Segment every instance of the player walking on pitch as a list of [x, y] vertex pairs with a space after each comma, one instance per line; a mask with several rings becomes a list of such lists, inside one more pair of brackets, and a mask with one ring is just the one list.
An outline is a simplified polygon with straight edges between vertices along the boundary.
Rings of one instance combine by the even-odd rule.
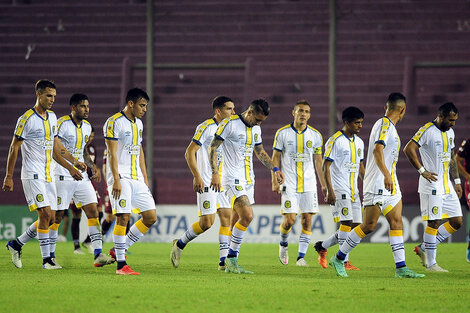
[[398, 160], [400, 148], [400, 140], [395, 125], [401, 121], [406, 111], [406, 99], [401, 93], [391, 93], [387, 99], [385, 116], [379, 119], [374, 125], [370, 134], [366, 168], [364, 180], [364, 203], [363, 222], [349, 233], [345, 241], [340, 247], [338, 253], [330, 259], [330, 264], [334, 269], [338, 276], [347, 277], [344, 265], [344, 261], [349, 252], [359, 244], [366, 235], [374, 231], [381, 213], [385, 216], [390, 226], [389, 238], [396, 267], [396, 278], [419, 278], [425, 275], [416, 273], [406, 266], [403, 236], [402, 205], [401, 194], [396, 173], [396, 165]]
[[[208, 148], [221, 121], [235, 114], [233, 100], [224, 96], [218, 96], [213, 100], [212, 105], [214, 117], [205, 121], [197, 126], [195, 133], [189, 145], [186, 150], [185, 157], [189, 168], [193, 176], [193, 188], [197, 195], [197, 203], [199, 211], [199, 221], [192, 224], [180, 238], [173, 241], [172, 249], [170, 255], [170, 260], [175, 268], [178, 268], [181, 256], [183, 250], [188, 243], [207, 230], [213, 225], [216, 212], [220, 218], [219, 241], [219, 270], [225, 270], [225, 261], [228, 251], [228, 243], [230, 236], [230, 219], [231, 213], [230, 206], [230, 202], [223, 191], [217, 192], [213, 191], [210, 187], [211, 177], [211, 168], [209, 162], [209, 157]], [[221, 175], [223, 158], [220, 146], [217, 150], [217, 156], [219, 175]]]
[[[209, 153], [212, 176], [211, 181], [211, 188], [219, 193], [222, 185], [228, 198], [233, 200], [233, 208], [238, 215], [238, 220], [233, 227], [229, 250], [225, 263], [225, 272], [230, 273], [241, 273], [252, 274], [238, 264], [238, 256], [241, 244], [247, 230], [253, 218], [254, 190], [254, 175], [252, 158], [254, 152], [259, 160], [268, 168], [274, 172], [279, 183], [284, 183], [284, 175], [278, 168], [274, 166], [271, 159], [264, 149], [262, 144], [260, 124], [266, 119], [270, 111], [269, 104], [263, 99], [257, 99], [252, 102], [247, 110], [241, 114], [232, 116], [222, 121], [219, 125], [215, 135], [210, 145]], [[222, 184], [220, 180], [217, 158], [217, 148], [222, 145], [224, 159]]]
[[[405, 145], [404, 152], [410, 162], [420, 173], [418, 190], [420, 197], [420, 208], [423, 221], [427, 221], [427, 226], [424, 232], [422, 244], [415, 247], [415, 251], [420, 258], [427, 271], [438, 272], [448, 272], [437, 264], [436, 259], [437, 245], [459, 229], [463, 223], [461, 206], [459, 200], [462, 195], [462, 190], [456, 158], [454, 151], [455, 141], [455, 135], [452, 128], [458, 118], [458, 110], [453, 103], [449, 102], [439, 107], [438, 114], [435, 120], [426, 124], [418, 130], [414, 137]], [[448, 218], [448, 221], [440, 225], [442, 218]], [[419, 152], [422, 163], [418, 160], [417, 149]], [[451, 177], [456, 185], [452, 186]]]
[[294, 119], [293, 123], [287, 125], [277, 130], [274, 141], [272, 161], [275, 168], [280, 166], [286, 177], [285, 183], [280, 185], [276, 176], [272, 172], [272, 191], [281, 194], [281, 213], [284, 217], [280, 227], [279, 261], [286, 266], [289, 260], [288, 251], [288, 236], [299, 212], [301, 213], [301, 222], [302, 228], [299, 240], [299, 248], [296, 266], [309, 266], [304, 258], [310, 242], [312, 222], [312, 216], [318, 212], [318, 203], [316, 173], [322, 188], [326, 195], [326, 185], [321, 170], [323, 140], [321, 134], [314, 128], [307, 124], [311, 114], [310, 104], [305, 100], [301, 100], [296, 103], [292, 112]]
[[[362, 111], [355, 107], [348, 107], [342, 112], [343, 128], [330, 137], [325, 146], [325, 152], [323, 164], [323, 173], [325, 177], [327, 188], [327, 203], [332, 206], [333, 220], [340, 223], [339, 229], [331, 236], [324, 241], [319, 241], [315, 244], [315, 248], [318, 253], [318, 259], [320, 264], [323, 268], [327, 268], [327, 249], [337, 243], [341, 246], [346, 239], [351, 229], [362, 223], [362, 208], [359, 196], [358, 181], [358, 177], [363, 179], [365, 171], [363, 163], [364, 153], [364, 143], [357, 135], [362, 127], [364, 115]], [[345, 259], [345, 270], [360, 270], [348, 261], [349, 253]]]
[[[144, 153], [142, 146], [143, 134], [143, 124], [141, 119], [146, 112], [149, 98], [146, 92], [136, 87], [128, 91], [126, 98], [126, 107], [121, 111], [108, 118], [103, 128], [107, 150], [108, 161], [106, 170], [108, 190], [113, 211], [116, 216], [116, 223], [114, 228], [113, 237], [117, 266], [116, 274], [123, 275], [139, 275], [140, 273], [134, 271], [126, 264], [125, 251], [142, 237], [155, 222], [157, 218], [154, 199], [149, 189]], [[141, 219], [134, 223], [126, 236], [126, 228], [131, 212], [141, 214]]]

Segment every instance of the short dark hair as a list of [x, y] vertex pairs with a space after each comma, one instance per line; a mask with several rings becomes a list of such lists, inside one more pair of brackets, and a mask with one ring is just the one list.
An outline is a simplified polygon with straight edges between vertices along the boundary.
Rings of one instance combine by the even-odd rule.
[[310, 105], [307, 100], [302, 99], [302, 100], [297, 101], [294, 107], [300, 105], [306, 105], [310, 107]]
[[142, 98], [146, 100], [147, 101], [149, 101], [149, 97], [145, 91], [139, 88], [132, 88], [127, 92], [126, 99], [126, 104], [130, 101], [134, 102], [135, 103], [140, 99]]
[[70, 99], [69, 104], [71, 106], [75, 106], [79, 104], [83, 101], [85, 100], [89, 100], [87, 96], [85, 94], [81, 94], [77, 93], [78, 94], [73, 94]]
[[393, 92], [395, 93], [392, 93], [388, 96], [386, 104], [387, 104], [387, 108], [392, 111], [397, 109], [397, 104], [402, 101], [402, 102], [406, 102], [406, 97], [402, 94], [397, 92]]
[[44, 92], [46, 88], [56, 89], [56, 87], [54, 83], [52, 81], [44, 79], [40, 79], [42, 80], [38, 80], [35, 85], [35, 91], [38, 92], [38, 91], [42, 93], [43, 92]]
[[451, 102], [447, 102], [445, 103], [439, 107], [438, 112], [440, 115], [441, 113], [444, 118], [448, 116], [449, 116], [451, 112], [455, 112], [453, 113], [457, 114], [459, 113], [457, 107]]
[[350, 106], [343, 110], [342, 115], [343, 124], [344, 123], [349, 122], [352, 122], [358, 119], [364, 118], [364, 114], [359, 108], [352, 106]]
[[268, 116], [270, 111], [270, 108], [268, 102], [265, 100], [260, 98], [252, 101], [249, 107], [255, 114], [260, 114], [260, 113], [266, 116]]
[[218, 108], [220, 109], [224, 108], [225, 103], [228, 102], [232, 102], [234, 101], [230, 98], [225, 96], [218, 96], [214, 98], [212, 102], [213, 111], [214, 111]]

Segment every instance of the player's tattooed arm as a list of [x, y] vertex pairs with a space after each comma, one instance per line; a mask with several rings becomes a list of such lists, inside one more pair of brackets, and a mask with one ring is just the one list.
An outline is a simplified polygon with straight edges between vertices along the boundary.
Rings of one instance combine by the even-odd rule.
[[83, 155], [85, 163], [88, 167], [93, 168], [94, 164], [95, 165], [92, 160], [90, 155], [89, 154], [87, 147], [88, 146], [86, 146], [83, 152]]
[[209, 157], [211, 169], [211, 172], [214, 176], [214, 174], [218, 174], [217, 157], [217, 148], [222, 144], [223, 140], [217, 137], [214, 137], [209, 147]]
[[257, 157], [261, 162], [264, 166], [271, 170], [275, 167], [274, 166], [272, 160], [266, 152], [262, 144], [255, 146], [254, 151]]
[[456, 155], [453, 149], [451, 153], [450, 169], [450, 173], [452, 178], [455, 179], [459, 178], [459, 171], [456, 158]]

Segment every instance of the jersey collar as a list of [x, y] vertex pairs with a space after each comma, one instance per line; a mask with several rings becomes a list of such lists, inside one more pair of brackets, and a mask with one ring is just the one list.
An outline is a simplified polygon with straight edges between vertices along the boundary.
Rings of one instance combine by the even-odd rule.
[[34, 107], [32, 109], [36, 115], [40, 118], [45, 121], [48, 120], [49, 116], [49, 114], [47, 110], [46, 111], [46, 117], [45, 119], [36, 111]]
[[251, 128], [251, 126], [247, 124], [245, 120], [243, 118], [241, 114], [238, 114], [238, 115], [240, 119], [247, 127]]
[[120, 111], [121, 114], [132, 123], [135, 123], [135, 120], [133, 121], [128, 118], [123, 111]]
[[355, 135], [353, 134], [352, 138], [348, 137], [344, 132], [345, 131], [341, 130], [339, 131], [350, 141], [355, 141]]
[[81, 127], [83, 123], [83, 122], [79, 125], [76, 124], [71, 114], [69, 114], [70, 119], [75, 126], [77, 128], [81, 128]]
[[290, 125], [291, 127], [294, 131], [295, 132], [298, 134], [302, 134], [305, 133], [308, 128], [308, 124], [306, 127], [302, 132], [299, 132], [294, 126], [292, 122]]

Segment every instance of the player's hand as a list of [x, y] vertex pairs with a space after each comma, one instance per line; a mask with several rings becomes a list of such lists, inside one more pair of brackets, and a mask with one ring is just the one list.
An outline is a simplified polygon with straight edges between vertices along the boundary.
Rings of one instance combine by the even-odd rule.
[[217, 192], [220, 192], [221, 188], [220, 178], [218, 173], [214, 174], [212, 174], [211, 183], [210, 185], [211, 189], [212, 189]]
[[336, 201], [336, 197], [334, 193], [335, 192], [327, 192], [326, 201], [327, 203], [331, 205], [335, 205]]
[[454, 188], [457, 194], [459, 199], [462, 197], [463, 192], [461, 184], [458, 184], [454, 185]]
[[420, 175], [424, 178], [429, 182], [431, 183], [437, 181], [437, 174], [432, 172], [430, 172], [426, 170]]
[[81, 172], [75, 167], [71, 167], [69, 170], [70, 175], [76, 180], [79, 181], [77, 180], [82, 180], [83, 178], [83, 176]]
[[12, 177], [6, 176], [4, 179], [3, 185], [2, 188], [4, 191], [11, 192], [13, 191], [13, 185], [14, 185]]
[[201, 177], [199, 176], [193, 178], [193, 190], [198, 193], [203, 193], [204, 189], [204, 183]]
[[73, 165], [75, 167], [81, 171], [86, 171], [87, 167], [87, 165], [83, 162], [79, 162], [81, 161], [76, 160]]
[[278, 194], [281, 194], [281, 186], [275, 178], [273, 179], [272, 180], [272, 191]]
[[328, 190], [326, 186], [323, 187], [323, 185], [321, 188], [323, 196], [326, 198], [328, 194]]
[[101, 183], [102, 175], [101, 177], [101, 172], [98, 166], [95, 165], [97, 164], [94, 164], [92, 170], [92, 175], [93, 173], [92, 179], [99, 183], [100, 181]]
[[393, 192], [393, 180], [390, 174], [388, 174], [388, 175], [384, 177], [384, 185], [385, 189], [391, 192]]
[[279, 170], [274, 173], [274, 174], [278, 183], [281, 184], [283, 184], [285, 179], [285, 177], [281, 170]]
[[121, 189], [122, 189], [120, 181], [120, 179], [114, 179], [114, 182], [112, 186], [112, 197], [115, 199], [119, 199], [121, 194]]

